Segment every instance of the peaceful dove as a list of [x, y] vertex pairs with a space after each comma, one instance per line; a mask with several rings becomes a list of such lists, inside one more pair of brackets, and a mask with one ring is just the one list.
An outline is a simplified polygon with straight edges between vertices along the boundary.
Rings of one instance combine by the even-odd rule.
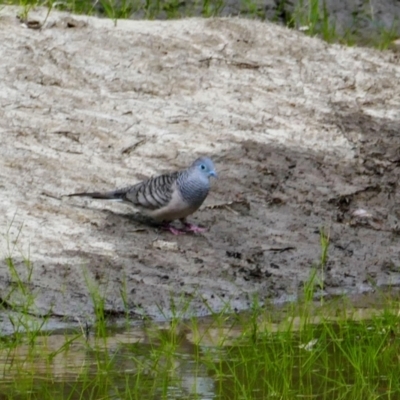
[[[207, 229], [188, 223], [185, 218], [196, 211], [202, 204], [208, 195], [210, 187], [210, 177], [217, 177], [214, 165], [210, 158], [206, 157], [200, 157], [193, 162], [191, 166], [186, 169], [153, 177], [128, 187], [107, 192], [99, 192], [77, 193], [68, 195], [69, 197], [76, 196], [80, 196], [89, 197], [93, 199], [99, 199], [123, 201], [129, 203], [134, 206], [157, 222], [161, 222], [165, 228], [175, 235], [187, 232], [202, 232]], [[184, 226], [184, 229], [178, 229], [170, 225], [170, 222], [178, 218]]]

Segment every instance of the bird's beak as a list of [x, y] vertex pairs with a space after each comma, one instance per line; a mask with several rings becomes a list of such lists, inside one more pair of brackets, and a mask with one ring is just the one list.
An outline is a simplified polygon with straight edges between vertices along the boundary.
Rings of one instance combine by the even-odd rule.
[[218, 178], [218, 176], [216, 172], [215, 171], [211, 171], [210, 170], [209, 175], [215, 178]]

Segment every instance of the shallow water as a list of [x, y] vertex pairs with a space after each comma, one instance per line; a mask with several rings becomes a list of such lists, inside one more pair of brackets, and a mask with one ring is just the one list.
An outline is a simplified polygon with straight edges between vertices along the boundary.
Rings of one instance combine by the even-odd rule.
[[397, 337], [399, 329], [398, 310], [371, 308], [343, 309], [342, 303], [330, 308], [330, 318], [316, 308], [307, 314], [282, 309], [275, 315], [261, 311], [256, 316], [248, 313], [244, 315], [157, 324], [149, 323], [127, 328], [109, 329], [105, 338], [92, 333], [87, 338], [83, 331], [56, 333], [37, 337], [32, 345], [28, 344], [29, 334], [19, 344], [4, 340], [0, 352], [0, 398], [24, 399], [29, 398], [52, 399], [56, 398], [81, 399], [244, 399], [289, 398], [342, 399], [398, 398], [400, 369], [398, 359], [400, 348]]

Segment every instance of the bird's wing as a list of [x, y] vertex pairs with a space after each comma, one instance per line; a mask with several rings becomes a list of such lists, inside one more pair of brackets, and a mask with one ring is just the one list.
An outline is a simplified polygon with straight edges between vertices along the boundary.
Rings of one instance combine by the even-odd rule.
[[173, 173], [165, 174], [150, 178], [135, 185], [129, 188], [121, 189], [120, 191], [116, 191], [122, 200], [129, 202], [144, 209], [155, 210], [165, 207], [171, 200], [176, 189], [176, 182], [179, 174], [177, 171]]

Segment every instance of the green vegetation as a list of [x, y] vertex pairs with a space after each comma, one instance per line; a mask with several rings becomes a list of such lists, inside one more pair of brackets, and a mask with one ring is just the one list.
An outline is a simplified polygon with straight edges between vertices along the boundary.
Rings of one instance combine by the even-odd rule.
[[[345, 297], [334, 300], [315, 302], [315, 296], [324, 289], [323, 282], [329, 247], [329, 235], [325, 229], [320, 232], [321, 251], [320, 262], [313, 269], [298, 301], [284, 306], [261, 305], [255, 295], [249, 312], [234, 314], [227, 304], [225, 309], [206, 318], [187, 318], [190, 301], [183, 297], [181, 302], [171, 304], [167, 322], [157, 323], [147, 320], [133, 322], [126, 311], [124, 329], [109, 327], [104, 307], [105, 299], [98, 287], [85, 275], [87, 287], [92, 300], [94, 320], [90, 325], [87, 321], [80, 321], [79, 325], [60, 332], [42, 331], [48, 316], [37, 316], [30, 284], [32, 265], [25, 260], [26, 269], [16, 268], [12, 257], [16, 251], [15, 246], [9, 246], [9, 255], [4, 259], [9, 269], [11, 291], [2, 299], [0, 316], [3, 322], [8, 318], [12, 321], [13, 333], [0, 335], [0, 362], [2, 374], [0, 381], [0, 397], [6, 399], [180, 399], [283, 399], [302, 398], [335, 399], [398, 399], [400, 391], [400, 323], [399, 304], [395, 294], [375, 296], [380, 305], [380, 309], [356, 309]], [[126, 290], [121, 288], [121, 297], [126, 300]]]
[[[299, 0], [293, 3], [286, 0], [280, 0], [274, 16], [267, 15], [265, 7], [259, 0], [238, 0], [234, 8], [225, 0], [195, 0], [186, 2], [181, 0], [63, 0], [59, 1], [51, 0], [0, 0], [0, 4], [12, 4], [21, 6], [20, 16], [23, 20], [27, 19], [29, 12], [33, 7], [40, 6], [48, 7], [49, 13], [53, 9], [82, 14], [103, 16], [112, 19], [116, 24], [118, 19], [133, 18], [158, 19], [173, 19], [197, 16], [212, 17], [223, 15], [240, 15], [244, 17], [264, 20], [268, 17], [277, 22], [284, 23], [288, 27], [300, 30], [311, 36], [317, 36], [330, 43], [336, 42], [348, 45], [360, 44], [375, 47], [382, 50], [390, 48], [393, 41], [399, 37], [399, 26], [396, 20], [389, 28], [375, 16], [371, 0], [364, 0], [364, 12], [352, 15], [353, 25], [344, 29], [338, 29], [338, 22], [329, 15], [326, 0]], [[368, 33], [359, 31], [367, 22], [371, 27]]]
[[39, 333], [35, 328], [17, 336], [4, 336], [0, 343], [0, 361], [3, 373], [0, 388], [1, 397], [11, 399], [99, 399], [120, 398], [124, 399], [169, 398], [263, 399], [270, 398], [288, 399], [300, 397], [327, 399], [396, 399], [400, 393], [399, 334], [398, 304], [387, 298], [383, 310], [370, 310], [366, 320], [343, 299], [321, 306], [306, 300], [306, 293], [302, 302], [279, 309], [275, 307], [262, 307], [255, 299], [249, 312], [237, 315], [215, 314], [205, 319], [192, 318], [188, 320], [180, 319], [178, 312], [168, 323], [156, 324], [148, 321], [123, 331], [99, 326], [106, 323], [102, 317], [89, 335], [79, 330], [62, 334]]

